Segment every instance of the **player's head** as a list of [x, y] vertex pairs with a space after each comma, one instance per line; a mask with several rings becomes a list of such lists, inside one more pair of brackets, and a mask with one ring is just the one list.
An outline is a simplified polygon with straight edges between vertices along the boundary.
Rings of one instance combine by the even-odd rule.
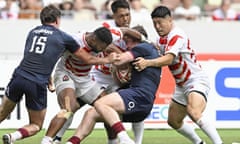
[[172, 28], [173, 22], [172, 23], [172, 18], [170, 9], [165, 6], [159, 6], [157, 7], [152, 11], [151, 15], [154, 26], [156, 31], [160, 36], [164, 36], [168, 34]]
[[[135, 37], [125, 34], [123, 38], [126, 44], [127, 48], [127, 49], [131, 49], [133, 47], [137, 44], [141, 43], [141, 39], [138, 39]], [[148, 35], [146, 31], [143, 26], [139, 25], [133, 27], [131, 28], [139, 32], [147, 39], [148, 37]]]
[[128, 2], [126, 1], [128, 0], [116, 0], [112, 3], [111, 8], [111, 9], [113, 13], [113, 18], [115, 22], [118, 27], [129, 27], [131, 19], [130, 11], [130, 7]]
[[87, 41], [89, 46], [96, 52], [99, 52], [105, 50], [108, 45], [112, 43], [112, 35], [109, 29], [108, 29], [104, 27], [101, 27], [97, 28], [94, 32], [90, 34], [90, 39]]
[[53, 23], [57, 25], [58, 27], [60, 23], [61, 12], [58, 8], [53, 5], [49, 5], [45, 7], [41, 10], [40, 14], [40, 18], [41, 22], [43, 25], [48, 24], [53, 24]]

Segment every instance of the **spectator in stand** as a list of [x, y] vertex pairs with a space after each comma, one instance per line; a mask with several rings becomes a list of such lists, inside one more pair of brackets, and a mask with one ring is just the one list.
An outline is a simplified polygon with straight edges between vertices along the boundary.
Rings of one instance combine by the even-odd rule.
[[111, 5], [114, 0], [106, 0], [101, 7], [101, 9], [98, 15], [98, 19], [102, 19], [105, 20], [109, 19], [113, 19], [113, 14], [111, 9]]
[[158, 3], [155, 7], [162, 5], [168, 7], [171, 11], [172, 13], [176, 8], [177, 7], [180, 5], [181, 1], [182, 0], [160, 0], [159, 5]]
[[15, 0], [5, 0], [6, 2], [6, 3], [5, 7], [1, 8], [0, 11], [0, 19], [18, 19], [19, 8]]
[[35, 19], [39, 18], [39, 16], [40, 12], [43, 7], [42, 6], [42, 2], [39, 0], [20, 0], [19, 5], [20, 5], [19, 18], [20, 19]]
[[193, 20], [195, 20], [200, 17], [201, 13], [201, 10], [199, 6], [193, 4], [193, 0], [181, 0], [181, 5], [176, 8], [174, 12], [174, 18], [177, 19]]
[[230, 21], [237, 20], [238, 16], [234, 9], [231, 8], [231, 0], [222, 0], [220, 7], [215, 10], [212, 15], [212, 19], [215, 21], [221, 21], [225, 20]]
[[148, 9], [144, 6], [141, 0], [129, 0], [130, 7], [131, 7], [130, 11], [131, 15], [134, 19], [132, 19], [133, 24], [135, 22], [150, 21], [151, 21], [150, 13]]
[[221, 4], [221, 0], [205, 0], [204, 9], [205, 15], [207, 16], [211, 16], [214, 10], [216, 10], [218, 7], [219, 9], [219, 7]]
[[96, 11], [97, 11], [96, 7], [91, 3], [91, 0], [75, 0], [74, 3], [74, 11], [75, 9], [74, 18], [76, 20], [80, 20], [78, 21], [85, 20], [93, 20], [97, 19]]
[[61, 17], [64, 19], [73, 19], [74, 15], [73, 9], [74, 7], [73, 0], [63, 0], [62, 3], [59, 4], [59, 7], [62, 13], [61, 12]]

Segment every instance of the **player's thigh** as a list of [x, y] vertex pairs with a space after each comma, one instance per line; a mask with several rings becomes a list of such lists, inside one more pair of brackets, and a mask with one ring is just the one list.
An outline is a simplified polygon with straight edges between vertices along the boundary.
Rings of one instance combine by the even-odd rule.
[[6, 97], [8, 96], [4, 96], [2, 102], [2, 104], [0, 106], [0, 121], [1, 121], [6, 118], [9, 114], [10, 113], [12, 112], [16, 105], [16, 103], [11, 100]]
[[168, 121], [176, 121], [180, 122], [184, 119], [187, 114], [186, 106], [183, 105], [173, 100], [172, 100], [169, 106], [168, 115]]
[[98, 83], [98, 82], [91, 80], [93, 79], [88, 79], [88, 81], [87, 78], [83, 81], [85, 82], [77, 82], [76, 85], [76, 90], [77, 98], [79, 98], [84, 102], [88, 104], [91, 104], [103, 94], [104, 90], [104, 89], [101, 84]]
[[79, 106], [76, 100], [76, 88], [74, 80], [71, 77], [67, 72], [63, 71], [57, 71], [54, 76], [54, 83], [56, 87], [56, 92], [58, 100], [58, 101], [60, 108], [65, 109], [67, 108], [72, 110], [70, 111], [74, 111], [78, 109], [79, 107]]
[[206, 100], [204, 96], [201, 92], [193, 91], [189, 93], [188, 98], [188, 103], [187, 107], [188, 111], [190, 111], [189, 113], [191, 114], [191, 112], [194, 113], [202, 113], [204, 110], [206, 106]]
[[39, 126], [39, 128], [41, 128], [43, 124], [45, 117], [46, 113], [46, 109], [38, 110], [34, 110], [28, 109], [29, 116], [29, 120], [30, 124], [35, 124]]
[[71, 111], [75, 111], [80, 107], [78, 103], [76, 98], [75, 89], [70, 88], [67, 88], [63, 89], [60, 93], [59, 91], [57, 98], [58, 96], [58, 102], [60, 106], [60, 108], [65, 109], [71, 109]]
[[58, 96], [61, 92], [62, 94], [63, 95], [68, 92], [71, 94], [70, 91], [62, 91], [65, 89], [70, 88], [74, 90], [75, 90], [75, 86], [74, 81], [70, 75], [70, 73], [69, 75], [66, 71], [62, 70], [64, 71], [59, 71], [59, 70], [55, 72], [54, 77], [54, 82], [56, 89], [56, 93]]
[[126, 112], [125, 111], [125, 106], [124, 102], [122, 98], [119, 94], [120, 93], [114, 92], [112, 93], [102, 97], [98, 100], [97, 101], [100, 105], [102, 104], [110, 106], [115, 110], [120, 113]]

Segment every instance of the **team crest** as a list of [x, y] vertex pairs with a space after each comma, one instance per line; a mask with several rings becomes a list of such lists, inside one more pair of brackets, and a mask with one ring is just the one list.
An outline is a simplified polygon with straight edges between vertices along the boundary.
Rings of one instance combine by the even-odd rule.
[[64, 75], [62, 79], [64, 81], [68, 81], [69, 79], [70, 78], [66, 75]]

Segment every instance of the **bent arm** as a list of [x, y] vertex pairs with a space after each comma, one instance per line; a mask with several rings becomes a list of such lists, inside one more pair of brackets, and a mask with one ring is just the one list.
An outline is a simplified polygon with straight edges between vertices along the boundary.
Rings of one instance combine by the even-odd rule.
[[112, 53], [107, 56], [109, 57], [104, 57], [102, 58], [94, 56], [87, 52], [83, 49], [79, 48], [74, 54], [80, 59], [83, 61], [87, 64], [91, 64], [93, 65], [97, 64], [101, 64], [114, 63], [112, 62], [116, 59], [115, 56], [116, 58], [116, 53]]
[[140, 71], [146, 68], [147, 67], [160, 67], [164, 66], [169, 65], [171, 64], [175, 57], [175, 55], [171, 53], [169, 53], [165, 55], [154, 59], [145, 59], [141, 57], [137, 58], [136, 57], [136, 62], [132, 63], [134, 64], [138, 71]]
[[146, 60], [147, 62], [147, 67], [160, 67], [172, 64], [172, 62], [175, 56], [173, 54], [169, 53], [161, 57], [155, 58], [157, 59], [152, 59]]
[[114, 65], [119, 66], [133, 61], [134, 59], [134, 57], [131, 52], [128, 51], [126, 52], [119, 54], [118, 54], [117, 58], [119, 59], [113, 63]]

